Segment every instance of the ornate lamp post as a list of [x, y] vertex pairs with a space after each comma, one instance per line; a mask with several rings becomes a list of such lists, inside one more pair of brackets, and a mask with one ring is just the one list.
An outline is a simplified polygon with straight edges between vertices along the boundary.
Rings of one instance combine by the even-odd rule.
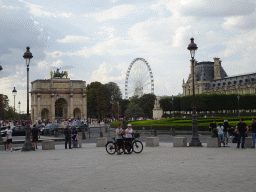
[[19, 100], [18, 104], [19, 108], [19, 121], [20, 119], [20, 110], [21, 102]]
[[[0, 141], [3, 141], [2, 136], [0, 133]], [[2, 66], [0, 64], [0, 71], [3, 70]], [[5, 114], [4, 113], [4, 115], [5, 115]], [[0, 125], [0, 127], [1, 127], [1, 126]]]
[[172, 118], [174, 118], [174, 96], [172, 95], [171, 99], [172, 97], [172, 107], [173, 111]]
[[26, 61], [27, 73], [27, 119], [25, 128], [26, 134], [25, 142], [22, 148], [22, 151], [29, 151], [35, 149], [32, 146], [31, 140], [30, 137], [31, 130], [30, 126], [29, 111], [29, 69], [30, 59], [34, 58], [33, 57], [31, 52], [30, 51], [30, 47], [26, 47], [27, 51], [25, 52], [23, 56]]
[[238, 116], [240, 116], [239, 109], [239, 103], [240, 95], [237, 96], [238, 102]]
[[13, 97], [14, 95], [14, 125], [16, 125], [15, 111], [15, 97], [17, 94], [17, 90], [15, 88], [15, 86], [12, 92]]
[[114, 99], [114, 95], [111, 95], [111, 101], [112, 107], [111, 105], [112, 109], [112, 122], [113, 120], [113, 107]]
[[201, 147], [202, 145], [200, 141], [198, 136], [197, 125], [196, 112], [195, 99], [195, 95], [194, 78], [194, 72], [195, 58], [194, 60], [195, 55], [195, 51], [196, 51], [198, 47], [197, 46], [194, 42], [194, 38], [190, 38], [191, 42], [188, 46], [187, 49], [190, 51], [192, 60], [191, 59], [192, 65], [192, 75], [193, 93], [193, 105], [192, 122], [192, 138], [190, 144], [189, 142], [189, 146], [194, 147]]

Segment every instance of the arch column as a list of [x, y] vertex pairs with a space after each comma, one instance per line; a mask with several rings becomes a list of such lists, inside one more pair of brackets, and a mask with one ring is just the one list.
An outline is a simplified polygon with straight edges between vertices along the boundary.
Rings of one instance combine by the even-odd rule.
[[51, 94], [51, 120], [54, 120], [55, 118], [55, 105], [54, 98], [54, 94]]
[[87, 119], [87, 111], [86, 108], [87, 110], [87, 105], [86, 96], [84, 93], [82, 96], [82, 117], [80, 118], [84, 118]]
[[37, 96], [37, 120], [41, 119], [41, 109], [40, 100], [41, 96], [39, 93]]
[[74, 112], [73, 109], [74, 111], [73, 98], [73, 94], [70, 94], [70, 118], [74, 118]]

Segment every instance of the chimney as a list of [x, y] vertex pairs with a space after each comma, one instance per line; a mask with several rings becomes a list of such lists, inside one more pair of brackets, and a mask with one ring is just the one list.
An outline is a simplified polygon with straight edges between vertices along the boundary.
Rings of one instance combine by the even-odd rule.
[[219, 58], [215, 58], [217, 57], [213, 58], [214, 60], [214, 80], [219, 79], [221, 79], [220, 69], [221, 67], [221, 60], [220, 62]]

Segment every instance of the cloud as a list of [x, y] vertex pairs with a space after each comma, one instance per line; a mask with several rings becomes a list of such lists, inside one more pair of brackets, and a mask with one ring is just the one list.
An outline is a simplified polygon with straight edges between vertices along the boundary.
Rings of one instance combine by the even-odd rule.
[[256, 27], [256, 12], [252, 13], [254, 14], [243, 16], [235, 16], [223, 18], [225, 19], [225, 21], [222, 25], [223, 28], [228, 30], [237, 29], [244, 30], [248, 30], [255, 29]]
[[52, 63], [51, 66], [54, 67], [61, 67], [63, 63], [63, 61], [61, 60], [57, 60], [57, 61]]
[[87, 42], [91, 39], [89, 37], [83, 36], [75, 36], [69, 35], [67, 36], [63, 39], [57, 39], [58, 42], [63, 43], [80, 43]]
[[60, 51], [49, 52], [45, 51], [45, 54], [48, 56], [55, 58], [60, 57], [66, 54]]
[[29, 11], [33, 16], [38, 17], [55, 17], [57, 16], [53, 13], [45, 11], [42, 10], [42, 6], [37, 5], [28, 3], [23, 0], [18, 0], [21, 2], [25, 4], [26, 5], [25, 7], [29, 8]]
[[59, 16], [64, 17], [69, 17], [73, 16], [72, 13], [68, 13], [64, 12], [66, 13], [59, 14]]
[[105, 35], [106, 35], [110, 38], [113, 38], [115, 36], [116, 30], [113, 26], [111, 26], [108, 24], [103, 24], [100, 28], [100, 32], [97, 33], [102, 36]]
[[38, 68], [43, 69], [48, 69], [48, 64], [45, 60], [43, 61], [38, 62], [38, 66], [37, 64]]
[[[205, 0], [181, 0], [179, 4], [179, 9], [178, 11], [181, 15], [186, 16], [210, 17], [223, 17], [241, 15], [248, 15], [254, 12], [255, 10], [255, 3], [251, 3], [250, 1], [246, 0], [240, 1], [242, 0], [231, 0], [233, 1], [227, 0], [211, 0], [213, 1]], [[171, 3], [169, 3], [169, 8], [171, 5]]]
[[187, 43], [188, 38], [189, 40], [189, 35], [192, 27], [190, 25], [188, 26], [183, 26], [179, 28], [175, 31], [175, 35], [173, 35], [173, 42], [172, 46], [175, 47], [184, 47]]
[[119, 5], [107, 10], [100, 13], [94, 14], [85, 15], [86, 17], [93, 18], [99, 22], [102, 22], [110, 20], [125, 18], [128, 15], [135, 12], [138, 8], [136, 6], [132, 5]]

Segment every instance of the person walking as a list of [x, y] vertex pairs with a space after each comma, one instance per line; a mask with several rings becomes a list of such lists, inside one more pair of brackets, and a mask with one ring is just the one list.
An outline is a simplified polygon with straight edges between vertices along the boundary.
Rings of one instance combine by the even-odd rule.
[[12, 148], [12, 130], [10, 130], [10, 126], [8, 126], [7, 129], [8, 129], [6, 135], [7, 135], [6, 140], [7, 144], [7, 148], [6, 150], [7, 152], [10, 146], [10, 151], [12, 152], [13, 151]]
[[223, 143], [223, 147], [225, 147], [224, 134], [223, 129], [224, 131], [224, 128], [220, 122], [217, 127], [218, 133], [219, 147], [221, 147], [221, 143]]
[[38, 136], [40, 139], [40, 134], [39, 130], [36, 125], [35, 123], [33, 126], [33, 129], [31, 131], [31, 135], [33, 144], [33, 148], [36, 149], [38, 149], [38, 146], [37, 148], [38, 144]]
[[255, 118], [252, 118], [252, 122], [253, 122], [252, 126], [250, 128], [252, 132], [252, 143], [253, 141], [252, 146], [251, 148], [255, 148], [255, 141], [256, 129], [256, 125]]
[[73, 149], [71, 147], [71, 131], [69, 127], [69, 125], [64, 129], [65, 141], [65, 149], [67, 149], [67, 143], [69, 143], [69, 149]]
[[242, 118], [241, 118], [239, 123], [237, 124], [236, 129], [237, 133], [238, 133], [237, 148], [240, 148], [240, 141], [242, 137], [242, 139], [241, 148], [244, 149], [245, 149], [244, 145], [245, 141], [245, 136], [248, 132], [249, 129], [246, 123], [244, 123]]

